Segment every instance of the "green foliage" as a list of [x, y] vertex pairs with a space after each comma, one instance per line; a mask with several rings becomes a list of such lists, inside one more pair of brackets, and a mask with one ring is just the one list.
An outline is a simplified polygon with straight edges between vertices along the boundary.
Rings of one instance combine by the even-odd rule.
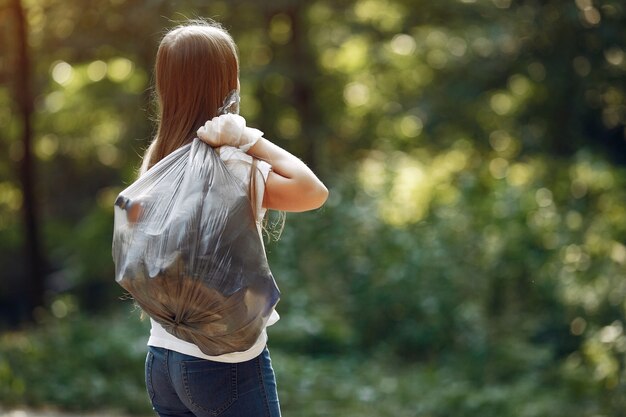
[[433, 154], [421, 149], [409, 154], [384, 155], [376, 152], [359, 164], [356, 184], [339, 177], [326, 207], [315, 213], [289, 217], [282, 241], [269, 247], [270, 262], [284, 294], [279, 309], [285, 318], [271, 332], [275, 343], [319, 356], [340, 352], [386, 352], [410, 362], [457, 366], [467, 380], [480, 386], [510, 384], [532, 390], [544, 383], [565, 384], [590, 396], [591, 408], [611, 415], [621, 415], [624, 365], [624, 277], [626, 222], [624, 172], [582, 150], [574, 160], [546, 160], [540, 156], [510, 163], [495, 151], [484, 156], [463, 141], [446, 153]]
[[[516, 416], [537, 417], [547, 415], [581, 417], [601, 412], [619, 416], [618, 407], [603, 409], [589, 390], [574, 389], [573, 376], [565, 378], [540, 370], [526, 371], [522, 377], [501, 381], [478, 382], [467, 375], [467, 363], [409, 364], [392, 359], [384, 351], [373, 355], [358, 353], [328, 357], [315, 357], [272, 348], [272, 358], [277, 377], [282, 410], [284, 414], [305, 417], [335, 415], [344, 417], [357, 416], [483, 416], [487, 417]], [[4, 334], [0, 346], [0, 402], [5, 407], [16, 405], [35, 407], [52, 404], [78, 413], [97, 408], [114, 412], [148, 415], [149, 404], [143, 381], [143, 363], [145, 356], [146, 323], [140, 321], [136, 312], [120, 311], [112, 315], [93, 317], [77, 314], [70, 299], [58, 299], [52, 313], [59, 314], [66, 307], [68, 315], [61, 319], [43, 316], [41, 326], [36, 329]]]
[[371, 356], [365, 357], [311, 359], [305, 356], [292, 356], [272, 351], [276, 369], [284, 414], [303, 416], [318, 416], [335, 415], [344, 417], [355, 416], [432, 416], [437, 417], [468, 416], [543, 416], [547, 415], [564, 416], [582, 416], [595, 407], [586, 408], [584, 398], [573, 398], [564, 387], [560, 387], [546, 391], [542, 384], [551, 382], [542, 380], [541, 375], [528, 373], [525, 377], [501, 383], [480, 384], [466, 378], [463, 367], [443, 366], [435, 367], [390, 363], [388, 357]]
[[[271, 346], [280, 347], [275, 357], [286, 415], [553, 416], [626, 415], [624, 397], [626, 221], [624, 155], [626, 51], [624, 47], [625, 7], [619, 0], [443, 0], [429, 3], [412, 0], [278, 1], [270, 3], [190, 0], [179, 2], [23, 0], [28, 15], [35, 98], [34, 141], [44, 246], [48, 263], [47, 300], [52, 315], [30, 332], [5, 333], [0, 340], [0, 400], [4, 403], [51, 404], [81, 410], [106, 404], [135, 411], [145, 410], [141, 365], [146, 326], [127, 316], [113, 320], [82, 316], [87, 309], [102, 311], [119, 302], [110, 255], [113, 200], [120, 189], [134, 178], [140, 155], [151, 135], [150, 73], [161, 31], [188, 16], [217, 17], [232, 33], [241, 51], [242, 115], [279, 144], [306, 160], [332, 189], [326, 207], [312, 213], [289, 215], [281, 241], [268, 245], [271, 266], [284, 296], [278, 307], [283, 319], [271, 329]], [[6, 24], [0, 37], [0, 214], [0, 309], [9, 313], [20, 307], [25, 272], [19, 218], [23, 198], [15, 168], [23, 150], [12, 88], [12, 24]]]
[[145, 357], [146, 323], [139, 321], [137, 312], [126, 312], [105, 318], [76, 314], [72, 298], [56, 299], [50, 313], [40, 312], [40, 322], [38, 328], [27, 331], [6, 333], [1, 336], [0, 349], [0, 402], [5, 406], [14, 406], [22, 404], [37, 406], [52, 404], [65, 409], [80, 411], [99, 409], [114, 409], [137, 413], [149, 411], [143, 380], [143, 361]]

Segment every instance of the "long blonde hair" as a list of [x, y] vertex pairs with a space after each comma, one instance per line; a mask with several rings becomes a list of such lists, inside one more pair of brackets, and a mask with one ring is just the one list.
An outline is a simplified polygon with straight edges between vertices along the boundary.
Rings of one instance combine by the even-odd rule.
[[197, 20], [184, 25], [178, 26], [171, 30], [163, 37], [157, 52], [154, 75], [155, 79], [155, 93], [157, 108], [157, 132], [144, 157], [141, 171], [145, 171], [176, 149], [192, 141], [196, 136], [197, 129], [217, 114], [218, 109], [230, 91], [238, 89], [239, 64], [236, 46], [230, 34], [217, 23]]

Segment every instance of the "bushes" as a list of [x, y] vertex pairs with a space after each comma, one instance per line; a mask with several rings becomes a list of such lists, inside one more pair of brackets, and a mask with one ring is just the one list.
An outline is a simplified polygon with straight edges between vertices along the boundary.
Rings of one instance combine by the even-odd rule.
[[[270, 263], [284, 296], [278, 308], [283, 319], [269, 330], [286, 415], [396, 415], [460, 416], [625, 415], [623, 375], [626, 340], [624, 322], [626, 215], [623, 172], [582, 151], [570, 162], [537, 157], [506, 161], [505, 168], [491, 164], [495, 158], [478, 154], [466, 143], [459, 143], [447, 151], [432, 155], [423, 150], [411, 154], [371, 155], [360, 164], [360, 176], [335, 179], [328, 204], [318, 212], [290, 215], [281, 241], [268, 245]], [[112, 407], [134, 411], [148, 410], [142, 379], [147, 326], [128, 312], [110, 318], [90, 318], [73, 312], [74, 301], [61, 298], [52, 303], [52, 312], [63, 319], [44, 318], [39, 328], [25, 333], [4, 334], [0, 343], [0, 395], [3, 403], [51, 404], [73, 409]]]
[[278, 310], [287, 318], [275, 328], [276, 340], [318, 355], [333, 352], [378, 352], [382, 350], [412, 362], [444, 365], [454, 363], [471, 384], [532, 384], [536, 390], [546, 378], [554, 384], [575, 387], [579, 382], [599, 396], [591, 409], [615, 415], [626, 412], [619, 403], [624, 365], [624, 265], [626, 261], [626, 214], [623, 170], [611, 167], [601, 159], [581, 150], [574, 160], [549, 160], [540, 156], [515, 159], [480, 154], [462, 140], [447, 151], [432, 155], [423, 149], [408, 154], [372, 154], [361, 163], [358, 180], [337, 179], [327, 206], [317, 213], [289, 217], [283, 241], [270, 247], [270, 261], [284, 295]]
[[[545, 373], [529, 369], [520, 377], [504, 382], [478, 382], [472, 378], [462, 360], [446, 363], [408, 363], [381, 350], [370, 355], [356, 350], [344, 355], [324, 356], [311, 356], [283, 350], [272, 341], [270, 345], [284, 414], [305, 417], [336, 415], [344, 417], [369, 416], [383, 417], [402, 416], [460, 417], [478, 415], [486, 417], [520, 416], [531, 417], [569, 415], [573, 417], [589, 415], [587, 411], [596, 411], [598, 406], [585, 406], [591, 397], [589, 392], [571, 390], [559, 381], [550, 381]], [[73, 314], [63, 319], [50, 319], [39, 329], [3, 335], [0, 345], [0, 402], [5, 406], [53, 406], [78, 412], [97, 409], [121, 413], [149, 414], [149, 406], [143, 380], [143, 362], [145, 355], [146, 323], [139, 320], [135, 313], [121, 312], [96, 318]]]
[[[143, 380], [143, 360], [146, 350], [145, 346], [147, 331], [145, 322], [140, 322], [136, 313], [118, 313], [111, 317], [91, 317], [70, 312], [68, 316], [58, 319], [46, 314], [39, 326], [27, 331], [2, 334], [0, 341], [0, 402], [6, 406], [22, 405], [39, 406], [52, 404], [63, 409], [76, 410], [113, 409], [135, 412], [145, 412], [149, 410]], [[57, 309], [63, 308], [57, 303]]]

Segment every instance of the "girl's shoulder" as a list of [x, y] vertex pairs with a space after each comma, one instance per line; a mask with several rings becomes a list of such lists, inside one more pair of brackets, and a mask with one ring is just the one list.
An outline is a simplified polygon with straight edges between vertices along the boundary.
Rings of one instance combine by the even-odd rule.
[[225, 145], [218, 148], [218, 153], [220, 157], [224, 162], [231, 172], [242, 179], [249, 177], [251, 168], [255, 160], [258, 173], [262, 175], [264, 182], [272, 169], [270, 164], [264, 161], [257, 159], [256, 160], [248, 154], [235, 147]]
[[217, 148], [218, 154], [224, 162], [230, 162], [237, 161], [246, 162], [250, 164], [252, 163], [252, 157], [239, 149], [235, 147], [225, 145]]

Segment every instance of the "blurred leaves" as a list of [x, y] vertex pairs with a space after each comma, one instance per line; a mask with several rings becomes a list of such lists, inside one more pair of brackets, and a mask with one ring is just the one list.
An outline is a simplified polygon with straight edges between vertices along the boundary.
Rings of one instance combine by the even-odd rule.
[[[241, 56], [242, 112], [250, 124], [262, 128], [266, 136], [308, 161], [332, 189], [328, 203], [320, 211], [289, 216], [280, 242], [267, 245], [271, 266], [283, 293], [279, 311], [283, 317], [271, 330], [271, 343], [289, 353], [279, 353], [276, 362], [286, 407], [307, 415], [625, 415], [626, 95], [626, 8], [620, 0], [441, 0], [187, 1], [89, 0], [89, 1], [25, 0], [34, 60], [35, 144], [46, 248], [50, 260], [47, 309], [59, 320], [54, 332], [39, 331], [9, 334], [0, 343], [0, 386], [2, 397], [36, 404], [51, 402], [73, 408], [69, 397], [57, 397], [44, 391], [57, 383], [71, 384], [63, 373], [78, 369], [72, 361], [65, 361], [46, 387], [31, 386], [36, 367], [46, 366], [47, 351], [39, 346], [60, 344], [97, 363], [140, 336], [115, 328], [106, 335], [90, 333], [79, 313], [115, 304], [121, 292], [114, 283], [110, 259], [111, 207], [117, 192], [134, 178], [140, 157], [153, 131], [150, 79], [157, 43], [165, 27], [195, 16], [215, 17], [235, 36]], [[22, 236], [16, 219], [22, 203], [14, 168], [23, 151], [11, 98], [11, 24], [3, 26], [0, 38], [0, 307], [6, 312], [19, 307]], [[63, 394], [80, 398], [85, 408], [117, 396], [99, 377]], [[96, 362], [88, 339], [104, 339]], [[140, 385], [136, 369], [122, 378]], [[140, 368], [138, 356], [124, 359]], [[8, 22], [0, 1], [0, 22]]]
[[0, 396], [3, 406], [26, 404], [36, 407], [51, 403], [68, 410], [82, 411], [105, 408], [147, 413], [150, 409], [145, 400], [145, 389], [143, 385], [143, 360], [145, 356], [145, 342], [146, 322], [138, 321], [138, 314], [120, 313], [117, 318], [100, 319], [78, 315], [71, 297], [61, 297], [54, 301], [50, 312], [39, 310], [39, 329], [28, 333], [5, 333], [0, 338]]

